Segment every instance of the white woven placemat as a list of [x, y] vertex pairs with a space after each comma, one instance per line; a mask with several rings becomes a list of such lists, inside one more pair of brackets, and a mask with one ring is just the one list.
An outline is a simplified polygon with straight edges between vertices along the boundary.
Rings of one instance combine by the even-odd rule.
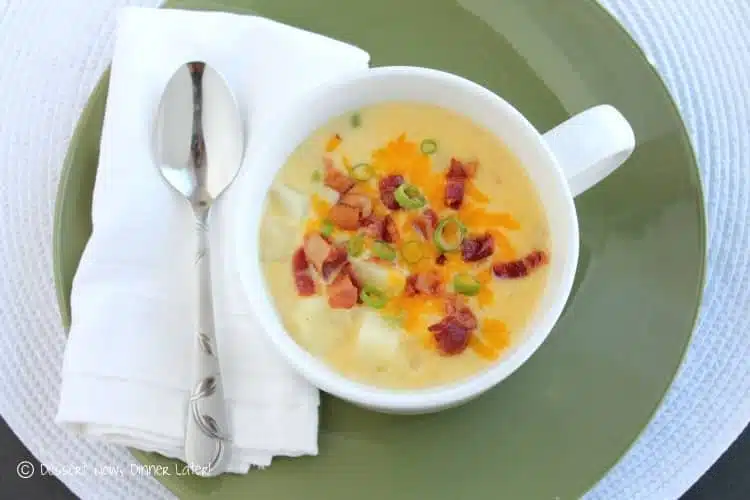
[[[696, 148], [707, 195], [709, 226], [709, 275], [704, 307], [687, 359], [665, 402], [636, 445], [587, 496], [593, 499], [666, 499], [679, 497], [717, 459], [750, 420], [750, 206], [750, 98], [747, 90], [750, 79], [750, 3], [746, 0], [600, 0], [621, 21], [653, 61], [678, 102]], [[172, 497], [156, 480], [144, 475], [93, 475], [93, 467], [112, 466], [128, 472], [133, 459], [125, 450], [89, 443], [68, 436], [52, 423], [59, 387], [59, 372], [65, 338], [59, 320], [53, 286], [51, 238], [54, 206], [59, 170], [77, 118], [112, 53], [114, 9], [124, 4], [157, 5], [157, 0], [0, 0], [0, 193], [3, 220], [0, 224], [0, 413], [36, 457], [49, 466], [87, 466], [85, 472], [64, 474], [61, 478], [79, 497], [90, 499]]]

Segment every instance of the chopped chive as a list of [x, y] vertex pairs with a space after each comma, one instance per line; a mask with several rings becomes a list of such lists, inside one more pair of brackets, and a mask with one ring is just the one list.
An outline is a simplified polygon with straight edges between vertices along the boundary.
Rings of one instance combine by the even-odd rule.
[[351, 170], [351, 175], [355, 180], [362, 181], [366, 181], [372, 178], [374, 174], [373, 167], [369, 164], [365, 163], [361, 163], [354, 166]]
[[377, 257], [383, 260], [390, 261], [394, 261], [397, 255], [395, 250], [392, 246], [385, 242], [381, 241], [375, 241], [372, 247], [372, 253]]
[[[443, 253], [454, 251], [458, 249], [466, 236], [467, 230], [466, 226], [456, 217], [446, 217], [440, 221], [435, 229], [433, 236], [433, 240], [439, 251]], [[456, 233], [452, 235], [446, 234], [447, 230]]]
[[314, 182], [320, 182], [322, 179], [322, 175], [320, 171], [318, 170], [314, 170], [311, 175], [311, 181]]
[[381, 309], [388, 303], [388, 298], [386, 294], [373, 286], [365, 284], [360, 293], [360, 298], [365, 305], [377, 309]]
[[436, 140], [431, 139], [426, 139], [421, 142], [420, 147], [421, 152], [428, 155], [434, 154], [438, 148]]
[[347, 243], [347, 252], [353, 257], [358, 257], [363, 253], [365, 244], [364, 238], [361, 234], [357, 234], [350, 239]]
[[357, 128], [361, 126], [361, 114], [358, 112], [356, 112], [351, 115], [350, 119], [350, 123], [353, 128]]
[[403, 183], [398, 186], [394, 192], [395, 201], [403, 208], [408, 209], [415, 209], [423, 207], [426, 203], [426, 199], [417, 187], [407, 183]]
[[462, 273], [455, 276], [453, 281], [454, 291], [461, 294], [469, 296], [473, 296], [479, 293], [481, 286], [480, 282], [474, 277], [466, 273]]
[[332, 221], [325, 219], [322, 223], [320, 231], [322, 235], [327, 237], [331, 235], [332, 234], [334, 229], [334, 225]]

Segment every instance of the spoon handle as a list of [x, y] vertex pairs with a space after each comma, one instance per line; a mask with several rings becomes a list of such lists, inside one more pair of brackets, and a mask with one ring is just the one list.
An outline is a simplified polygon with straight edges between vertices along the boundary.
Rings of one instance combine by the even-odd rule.
[[222, 379], [219, 367], [217, 346], [214, 328], [214, 315], [211, 282], [208, 230], [208, 215], [209, 211], [207, 207], [196, 207], [195, 212], [197, 221], [198, 247], [196, 262], [199, 269], [199, 327], [196, 338], [197, 345], [195, 351], [194, 382], [189, 401], [185, 439], [185, 453], [187, 464], [195, 474], [202, 476], [215, 476], [222, 472], [229, 454], [229, 427], [224, 399]]

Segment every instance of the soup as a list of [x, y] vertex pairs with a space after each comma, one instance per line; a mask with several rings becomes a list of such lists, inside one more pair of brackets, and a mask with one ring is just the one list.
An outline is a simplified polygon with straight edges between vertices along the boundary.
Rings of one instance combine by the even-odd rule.
[[329, 120], [296, 148], [279, 171], [266, 200], [261, 229], [261, 258], [267, 285], [284, 328], [298, 344], [348, 378], [382, 388], [413, 389], [445, 384], [466, 378], [499, 361], [505, 351], [514, 344], [533, 315], [547, 280], [548, 225], [535, 189], [516, 157], [500, 140], [465, 117], [437, 106], [389, 101]]

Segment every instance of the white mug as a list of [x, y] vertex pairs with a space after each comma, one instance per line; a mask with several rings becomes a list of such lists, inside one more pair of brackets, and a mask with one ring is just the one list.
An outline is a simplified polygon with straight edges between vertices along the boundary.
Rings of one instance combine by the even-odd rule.
[[[540, 347], [558, 320], [572, 288], [579, 255], [579, 229], [574, 197], [592, 187], [625, 162], [635, 147], [634, 133], [626, 119], [610, 105], [596, 106], [576, 115], [544, 134], [539, 133], [519, 111], [493, 92], [471, 81], [446, 72], [416, 67], [382, 67], [353, 73], [319, 87], [306, 94], [275, 125], [264, 130], [261, 146], [251, 153], [255, 156], [250, 193], [243, 193], [242, 217], [237, 217], [237, 264], [243, 288], [266, 335], [288, 363], [315, 386], [337, 397], [373, 410], [395, 413], [426, 413], [458, 405], [477, 397], [509, 376]], [[395, 390], [373, 387], [348, 379], [297, 344], [284, 329], [264, 281], [260, 258], [260, 224], [263, 213], [265, 195], [278, 171], [295, 148], [317, 129], [334, 117], [385, 101], [410, 101], [437, 105], [462, 114], [496, 135], [519, 159], [537, 190], [548, 221], [551, 241], [548, 283], [535, 313], [520, 339], [486, 370], [448, 385], [418, 390]]]

